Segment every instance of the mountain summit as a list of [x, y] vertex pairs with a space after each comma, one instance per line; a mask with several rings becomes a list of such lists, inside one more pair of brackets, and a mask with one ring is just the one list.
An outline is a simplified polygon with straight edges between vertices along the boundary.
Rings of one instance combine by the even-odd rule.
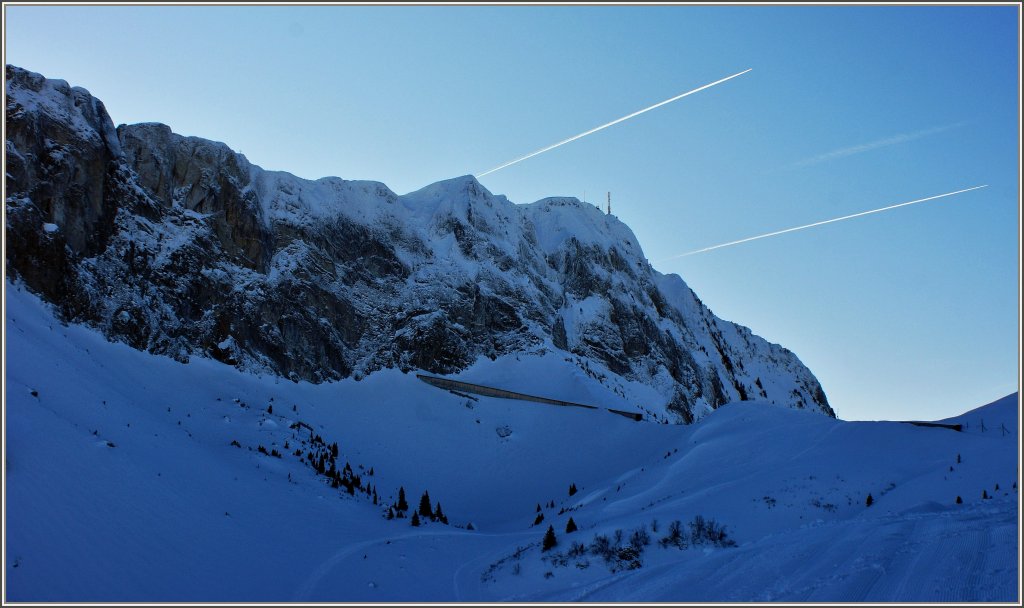
[[674, 421], [690, 423], [726, 402], [753, 399], [834, 414], [817, 380], [794, 354], [712, 314], [677, 275], [661, 275], [650, 266], [631, 230], [612, 216], [573, 198], [548, 198], [523, 206], [491, 193], [472, 176], [455, 177], [400, 196], [381, 183], [328, 177], [312, 181], [260, 168], [222, 143], [178, 135], [159, 123], [114, 126], [103, 105], [85, 90], [7, 65], [6, 271], [55, 305], [65, 320], [97, 326], [108, 338], [183, 361], [207, 356], [241, 368], [315, 382], [365, 376], [385, 367], [448, 374], [467, 368], [480, 358], [557, 351], [594, 377], [613, 375], [653, 387], [664, 401], [653, 406]]

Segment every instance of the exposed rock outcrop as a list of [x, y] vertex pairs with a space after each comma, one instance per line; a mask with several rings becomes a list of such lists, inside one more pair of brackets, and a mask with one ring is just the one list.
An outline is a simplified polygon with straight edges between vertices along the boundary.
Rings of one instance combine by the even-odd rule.
[[575, 199], [553, 198], [522, 206], [490, 193], [470, 175], [445, 181], [400, 197], [381, 183], [326, 178], [310, 181], [256, 167], [224, 144], [178, 135], [162, 124], [121, 125], [115, 129], [101, 102], [79, 88], [7, 65], [7, 272], [55, 304], [67, 320], [95, 325], [111, 339], [183, 360], [204, 355], [237, 366], [317, 382], [364, 375], [386, 366], [446, 373], [463, 369], [479, 357], [558, 348], [593, 361], [613, 373], [655, 386], [679, 421], [690, 422], [727, 401], [756, 398], [833, 413], [817, 380], [793, 354], [713, 315], [677, 275], [662, 276], [649, 265], [631, 231], [613, 217]]

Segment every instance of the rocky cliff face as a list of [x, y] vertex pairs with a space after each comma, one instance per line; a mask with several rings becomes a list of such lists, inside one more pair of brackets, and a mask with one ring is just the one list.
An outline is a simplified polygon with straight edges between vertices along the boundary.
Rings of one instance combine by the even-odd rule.
[[631, 230], [614, 218], [572, 198], [552, 198], [521, 206], [492, 194], [470, 176], [448, 180], [400, 197], [381, 183], [325, 178], [313, 181], [258, 168], [223, 144], [179, 135], [160, 123], [114, 127], [101, 102], [82, 89], [7, 65], [7, 272], [54, 303], [69, 321], [94, 324], [110, 338], [185, 361], [192, 356], [209, 356], [235, 366], [317, 382], [364, 375], [387, 366], [446, 374], [468, 366], [479, 357], [548, 349], [567, 351], [611, 373], [652, 385], [665, 397], [665, 406], [679, 421], [690, 422], [725, 402], [756, 398], [833, 413], [817, 380], [793, 354], [713, 315], [677, 275], [661, 275], [648, 264]]

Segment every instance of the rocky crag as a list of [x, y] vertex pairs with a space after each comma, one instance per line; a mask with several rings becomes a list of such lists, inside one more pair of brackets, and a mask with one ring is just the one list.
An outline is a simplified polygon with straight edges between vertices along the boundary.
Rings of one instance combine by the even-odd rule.
[[632, 232], [615, 218], [573, 198], [549, 198], [524, 206], [492, 194], [471, 176], [444, 181], [400, 197], [382, 183], [327, 178], [311, 181], [257, 167], [224, 144], [173, 133], [169, 127], [156, 123], [114, 126], [102, 103], [84, 89], [12, 66], [6, 66], [6, 272], [51, 302], [69, 322], [92, 324], [113, 340], [185, 361], [194, 356], [210, 357], [238, 367], [316, 382], [363, 376], [387, 366], [443, 374], [463, 369], [479, 358], [551, 349], [572, 353], [577, 361], [656, 387], [675, 420], [689, 423], [727, 401], [759, 399], [834, 415], [817, 380], [794, 354], [712, 314], [677, 275], [661, 275], [650, 266]]

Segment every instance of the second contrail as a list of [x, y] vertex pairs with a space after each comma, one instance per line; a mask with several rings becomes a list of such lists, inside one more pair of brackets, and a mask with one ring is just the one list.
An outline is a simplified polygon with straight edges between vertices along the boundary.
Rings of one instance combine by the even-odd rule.
[[901, 207], [933, 200], [987, 187], [987, 185], [980, 185], [974, 187], [888, 206], [881, 208], [830, 219], [795, 227], [789, 228], [708, 247], [665, 258], [659, 261], [666, 261], [714, 250], [756, 240], [836, 222], [885, 211]]
[[476, 177], [481, 177], [566, 144], [619, 123], [659, 107], [719, 84], [746, 73], [752, 70], [751, 68], [681, 94], [589, 130], [510, 161], [476, 175]]

